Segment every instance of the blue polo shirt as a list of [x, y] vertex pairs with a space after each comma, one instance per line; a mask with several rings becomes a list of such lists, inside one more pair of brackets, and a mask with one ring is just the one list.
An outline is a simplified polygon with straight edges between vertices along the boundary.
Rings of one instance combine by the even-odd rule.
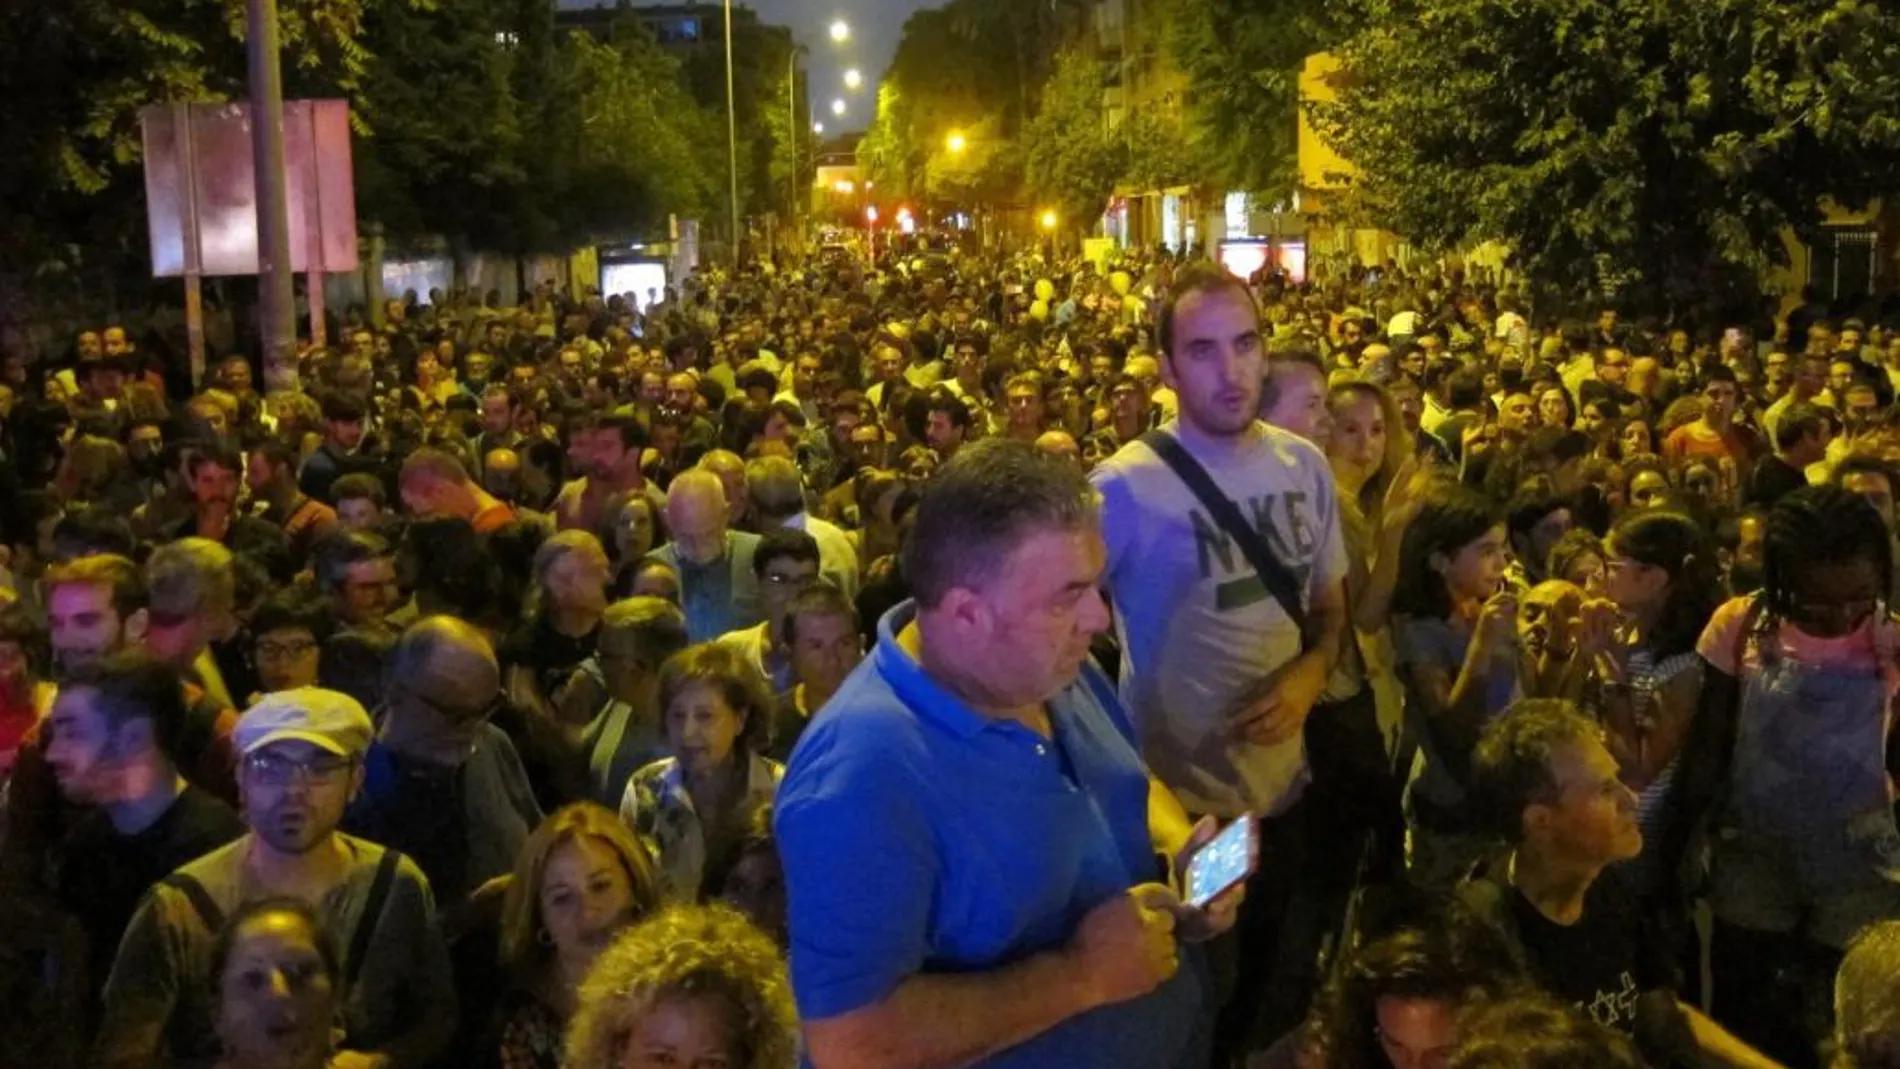
[[[1094, 665], [1048, 704], [1055, 737], [1048, 741], [1018, 723], [986, 719], [941, 687], [894, 640], [916, 613], [908, 601], [880, 621], [878, 646], [815, 717], [793, 753], [776, 801], [776, 833], [789, 896], [792, 984], [802, 1019], [831, 1018], [877, 1003], [913, 974], [988, 971], [1065, 944], [1090, 908], [1160, 875], [1147, 822], [1148, 781], [1109, 682]], [[1184, 947], [1183, 969], [1150, 995], [1080, 1015], [980, 1065], [987, 1067], [1074, 1069], [1205, 1065], [1208, 1010], [1200, 956]]]

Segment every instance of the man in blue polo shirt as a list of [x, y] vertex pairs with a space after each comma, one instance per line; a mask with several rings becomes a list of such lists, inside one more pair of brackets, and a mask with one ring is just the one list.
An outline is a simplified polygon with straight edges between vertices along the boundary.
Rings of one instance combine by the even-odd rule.
[[777, 832], [789, 898], [792, 973], [810, 1064], [819, 1069], [931, 1069], [951, 1066], [1152, 1069], [1206, 1065], [1211, 1009], [1196, 943], [1232, 925], [1238, 894], [1200, 910], [1185, 907], [1167, 886], [1174, 849], [1207, 838], [1212, 825], [1188, 833], [1177, 802], [1150, 781], [1132, 745], [1127, 721], [1106, 678], [1086, 660], [1090, 638], [1110, 623], [1097, 588], [1106, 556], [1089, 487], [1075, 468], [1021, 443], [997, 439], [966, 446], [939, 472], [918, 510], [903, 566], [916, 598], [882, 620], [877, 648], [818, 714], [796, 749], [777, 798]]

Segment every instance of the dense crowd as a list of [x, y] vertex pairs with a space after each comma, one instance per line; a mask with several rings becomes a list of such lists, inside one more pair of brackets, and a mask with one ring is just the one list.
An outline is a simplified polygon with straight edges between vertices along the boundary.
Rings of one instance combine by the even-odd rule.
[[[1564, 319], [1486, 274], [1382, 266], [1304, 283], [1141, 251], [1104, 265], [918, 246], [859, 261], [706, 270], [649, 295], [412, 293], [298, 347], [296, 388], [260, 391], [263, 369], [241, 352], [216, 352], [201, 383], [162, 331], [114, 323], [0, 362], [0, 1064], [111, 1069], [463, 1069], [1039, 1067], [1385, 1069], [1668, 1066], [1900, 1067], [1900, 843], [1895, 491], [1900, 490], [1900, 309], [1821, 305], [1734, 323]], [[1202, 847], [1249, 821], [1253, 866], [1213, 888], [1197, 885]]]

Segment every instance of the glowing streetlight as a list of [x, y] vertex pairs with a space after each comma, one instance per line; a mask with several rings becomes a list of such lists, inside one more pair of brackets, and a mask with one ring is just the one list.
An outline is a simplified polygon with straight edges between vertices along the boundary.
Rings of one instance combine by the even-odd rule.
[[1039, 222], [1043, 229], [1053, 231], [1056, 227], [1058, 223], [1058, 214], [1053, 210], [1045, 210], [1040, 214]]
[[953, 154], [961, 154], [967, 147], [967, 138], [960, 132], [953, 132], [946, 138], [946, 148]]
[[868, 205], [865, 210], [865, 217], [869, 223], [874, 224], [878, 222], [879, 218], [879, 212], [875, 205]]
[[835, 42], [842, 43], [849, 40], [851, 32], [848, 23], [840, 19], [834, 21], [830, 24], [829, 31], [830, 38]]
[[842, 98], [834, 99], [831, 105], [831, 110], [834, 116], [842, 117], [846, 113], [847, 107], [846, 103]]
[[834, 184], [835, 191], [841, 194], [849, 195], [855, 191], [855, 187], [854, 183], [848, 180], [840, 180]]
[[822, 135], [825, 130], [824, 124], [820, 121], [812, 123], [812, 133]]
[[862, 86], [863, 80], [861, 72], [856, 67], [845, 71], [843, 77], [846, 87], [851, 90], [857, 90]]

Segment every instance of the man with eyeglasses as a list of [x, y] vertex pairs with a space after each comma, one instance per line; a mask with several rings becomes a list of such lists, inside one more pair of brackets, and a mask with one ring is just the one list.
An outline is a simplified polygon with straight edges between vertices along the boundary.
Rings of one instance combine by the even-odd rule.
[[729, 648], [760, 672], [776, 695], [786, 692], [793, 684], [790, 656], [784, 638], [785, 616], [795, 598], [819, 579], [822, 559], [817, 542], [811, 534], [790, 528], [774, 528], [762, 536], [752, 562], [758, 581], [764, 620], [759, 624], [725, 633], [714, 641]]
[[415, 859], [446, 908], [458, 904], [487, 880], [511, 871], [516, 855], [542, 816], [520, 756], [507, 734], [491, 722], [503, 705], [499, 667], [494, 651], [481, 631], [453, 616], [431, 616], [407, 629], [389, 655], [379, 734], [366, 755], [364, 785], [343, 823], [350, 832], [389, 845]]
[[445, 947], [437, 930], [429, 883], [415, 864], [396, 851], [337, 831], [348, 800], [363, 784], [363, 760], [373, 732], [369, 717], [357, 702], [337, 692], [308, 688], [271, 695], [247, 712], [237, 727], [246, 835], [183, 866], [154, 886], [136, 909], [106, 983], [101, 1027], [88, 1065], [104, 1069], [131, 1069], [152, 1064], [209, 1064], [221, 1051], [213, 1026], [215, 979], [209, 974], [215, 941], [227, 918], [248, 901], [280, 895], [315, 904], [324, 932], [341, 954], [341, 1041], [331, 1069], [429, 1065], [453, 1034], [455, 996]]

